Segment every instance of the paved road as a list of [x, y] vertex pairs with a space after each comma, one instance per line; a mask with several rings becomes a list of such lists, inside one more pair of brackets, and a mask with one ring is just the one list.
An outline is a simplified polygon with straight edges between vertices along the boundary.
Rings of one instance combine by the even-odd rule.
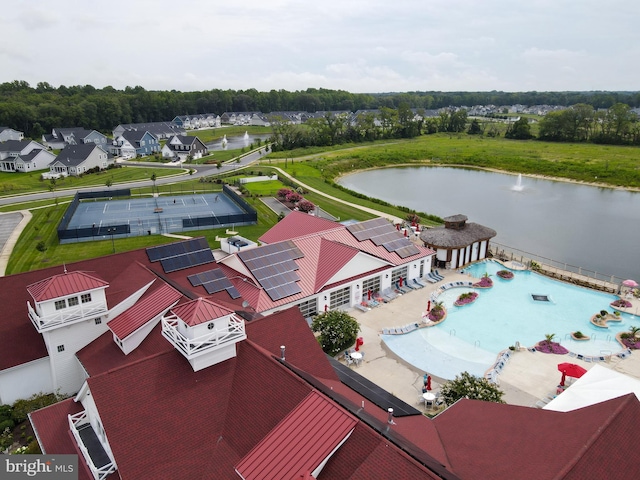
[[[168, 168], [182, 171], [186, 167], [195, 169], [191, 175], [185, 172], [177, 176], [162, 177], [157, 179], [155, 185], [171, 184], [199, 178], [215, 174], [227, 173], [247, 167], [258, 160], [265, 155], [264, 148], [241, 157], [239, 162], [234, 161], [224, 164], [218, 169], [216, 165], [200, 165], [177, 167], [173, 165], [161, 164], [153, 162], [122, 162], [123, 165], [130, 166], [160, 168]], [[104, 189], [104, 186], [88, 187], [62, 190], [51, 192], [44, 192], [14, 196], [0, 197], [0, 205], [4, 205], [48, 199], [52, 199], [66, 197], [73, 194], [77, 191], [94, 191]], [[154, 185], [151, 180], [138, 181], [123, 183], [118, 183], [116, 188], [137, 188]]]

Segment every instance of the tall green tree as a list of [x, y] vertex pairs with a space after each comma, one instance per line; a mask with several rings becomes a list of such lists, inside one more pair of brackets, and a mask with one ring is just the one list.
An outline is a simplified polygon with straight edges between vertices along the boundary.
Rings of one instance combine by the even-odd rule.
[[484, 378], [476, 377], [465, 371], [455, 377], [455, 379], [447, 382], [441, 386], [440, 392], [447, 405], [451, 405], [462, 398], [466, 398], [474, 400], [479, 400], [497, 403], [505, 403], [502, 399], [504, 392]]
[[318, 340], [324, 352], [333, 356], [353, 346], [357, 338], [360, 327], [356, 320], [344, 311], [332, 310], [317, 315], [312, 322], [311, 328], [314, 332], [319, 333]]

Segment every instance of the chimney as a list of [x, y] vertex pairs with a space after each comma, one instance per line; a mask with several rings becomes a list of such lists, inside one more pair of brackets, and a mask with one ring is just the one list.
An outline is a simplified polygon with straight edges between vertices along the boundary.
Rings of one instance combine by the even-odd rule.
[[279, 348], [281, 348], [281, 360], [284, 361], [285, 361], [285, 346], [283, 345]]

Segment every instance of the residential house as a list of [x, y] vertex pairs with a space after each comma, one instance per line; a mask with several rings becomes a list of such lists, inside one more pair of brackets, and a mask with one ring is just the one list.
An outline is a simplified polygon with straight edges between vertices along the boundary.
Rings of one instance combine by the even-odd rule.
[[[39, 143], [31, 140], [9, 140], [4, 142], [0, 143], [0, 171], [10, 172], [21, 171], [27, 171], [21, 169], [25, 168], [25, 162], [33, 162], [34, 158], [38, 157], [37, 161], [28, 170], [35, 170], [45, 168], [48, 164], [44, 163], [48, 157], [37, 155], [38, 151], [46, 150], [46, 147]], [[20, 171], [16, 165], [17, 161], [20, 165]], [[23, 160], [17, 160], [20, 156]]]
[[121, 124], [115, 127], [113, 131], [113, 138], [116, 139], [122, 135], [126, 131], [147, 131], [153, 135], [159, 140], [165, 139], [171, 136], [176, 135], [184, 134], [186, 133], [184, 128], [170, 122], [148, 122], [150, 123]]
[[74, 145], [88, 143], [92, 143], [100, 146], [106, 150], [108, 142], [107, 137], [101, 133], [95, 130], [88, 130], [81, 127], [75, 127], [73, 128], [53, 128], [51, 135], [43, 135], [42, 140], [50, 149], [61, 149], [68, 145]]
[[68, 145], [61, 151], [53, 162], [49, 166], [51, 176], [78, 176], [83, 173], [94, 168], [107, 169], [113, 162], [113, 158], [100, 146], [93, 144], [81, 144], [77, 145]]
[[196, 136], [191, 136], [175, 135], [177, 136], [170, 137], [161, 150], [163, 158], [177, 159], [182, 162], [186, 162], [190, 159], [198, 159], [208, 155], [208, 149], [204, 143]]
[[147, 156], [160, 151], [160, 145], [157, 137], [149, 132], [140, 130], [125, 131], [113, 141], [113, 145], [110, 146], [110, 153], [116, 156], [120, 156], [124, 158], [134, 158], [138, 156]]
[[220, 117], [221, 124], [242, 125], [249, 125], [252, 118], [254, 114], [261, 114], [261, 112], [224, 112]]
[[25, 155], [16, 156], [14, 161], [15, 171], [20, 172], [29, 172], [47, 169], [51, 163], [55, 160], [56, 156], [48, 150], [40, 149], [35, 149]]
[[24, 133], [13, 129], [8, 127], [0, 126], [0, 142], [5, 142], [9, 140], [24, 140]]

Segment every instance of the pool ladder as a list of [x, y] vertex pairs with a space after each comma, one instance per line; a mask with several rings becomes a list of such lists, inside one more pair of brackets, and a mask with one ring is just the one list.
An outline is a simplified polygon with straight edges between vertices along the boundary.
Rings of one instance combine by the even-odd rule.
[[478, 340], [477, 339], [474, 343], [474, 347], [479, 347], [480, 345], [480, 341]]
[[451, 329], [449, 333], [451, 337], [452, 336], [456, 336], [456, 331], [455, 329]]

